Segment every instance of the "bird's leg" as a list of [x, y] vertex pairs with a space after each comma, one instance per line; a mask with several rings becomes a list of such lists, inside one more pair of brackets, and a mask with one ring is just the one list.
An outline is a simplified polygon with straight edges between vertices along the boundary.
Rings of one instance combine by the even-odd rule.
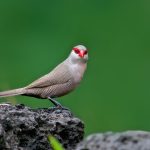
[[47, 98], [55, 105], [55, 107], [63, 108], [63, 106], [58, 102], [54, 99], [50, 97]]

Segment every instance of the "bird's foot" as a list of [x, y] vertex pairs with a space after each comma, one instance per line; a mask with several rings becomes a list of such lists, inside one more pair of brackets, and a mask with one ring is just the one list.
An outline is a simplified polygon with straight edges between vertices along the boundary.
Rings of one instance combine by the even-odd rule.
[[54, 99], [50, 97], [47, 98], [55, 105], [55, 109], [56, 108], [62, 109], [63, 107], [61, 104]]

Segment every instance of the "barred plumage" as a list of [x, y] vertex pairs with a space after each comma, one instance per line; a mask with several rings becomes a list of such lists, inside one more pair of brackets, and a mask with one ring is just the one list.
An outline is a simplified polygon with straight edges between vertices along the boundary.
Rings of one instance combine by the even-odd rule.
[[51, 72], [44, 76], [33, 82], [27, 86], [22, 88], [17, 89], [8, 91], [0, 92], [0, 98], [3, 97], [13, 96], [18, 95], [23, 95], [35, 97], [45, 99], [50, 98], [54, 98], [62, 96], [70, 92], [75, 89], [75, 88], [80, 82], [86, 69], [86, 68], [88, 57], [87, 51], [85, 47], [81, 45], [77, 45], [79, 46], [74, 47], [70, 54], [68, 58], [51, 71]]

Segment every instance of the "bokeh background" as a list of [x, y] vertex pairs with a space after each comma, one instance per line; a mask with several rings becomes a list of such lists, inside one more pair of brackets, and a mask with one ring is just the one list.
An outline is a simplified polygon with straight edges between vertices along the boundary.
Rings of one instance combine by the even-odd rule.
[[[88, 68], [80, 87], [70, 94], [58, 100], [65, 106], [69, 107], [76, 116], [81, 118], [85, 123], [86, 131], [86, 135], [95, 132], [134, 130], [150, 130], [150, 41], [150, 1], [146, 0], [62, 0], [47, 0], [43, 1], [37, 0], [1, 0], [0, 3], [0, 91], [24, 86], [41, 76], [47, 73], [68, 56], [72, 47], [79, 44], [83, 44], [89, 49], [89, 57]], [[0, 102], [23, 103], [33, 108], [44, 107], [49, 107], [53, 105], [47, 100], [40, 100], [33, 98], [20, 96], [1, 99]]]

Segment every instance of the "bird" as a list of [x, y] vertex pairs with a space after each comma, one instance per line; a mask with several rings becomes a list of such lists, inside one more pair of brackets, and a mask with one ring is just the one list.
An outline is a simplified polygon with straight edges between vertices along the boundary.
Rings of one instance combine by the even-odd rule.
[[30, 84], [24, 87], [16, 89], [0, 92], [0, 98], [20, 95], [33, 97], [43, 99], [47, 99], [51, 101], [54, 105], [56, 107], [62, 107], [62, 106], [56, 99], [67, 94], [71, 92], [78, 86], [82, 79], [87, 67], [88, 55], [88, 51], [86, 47], [82, 45], [78, 45], [74, 47], [73, 47], [68, 57], [51, 71], [47, 74], [34, 81]]

